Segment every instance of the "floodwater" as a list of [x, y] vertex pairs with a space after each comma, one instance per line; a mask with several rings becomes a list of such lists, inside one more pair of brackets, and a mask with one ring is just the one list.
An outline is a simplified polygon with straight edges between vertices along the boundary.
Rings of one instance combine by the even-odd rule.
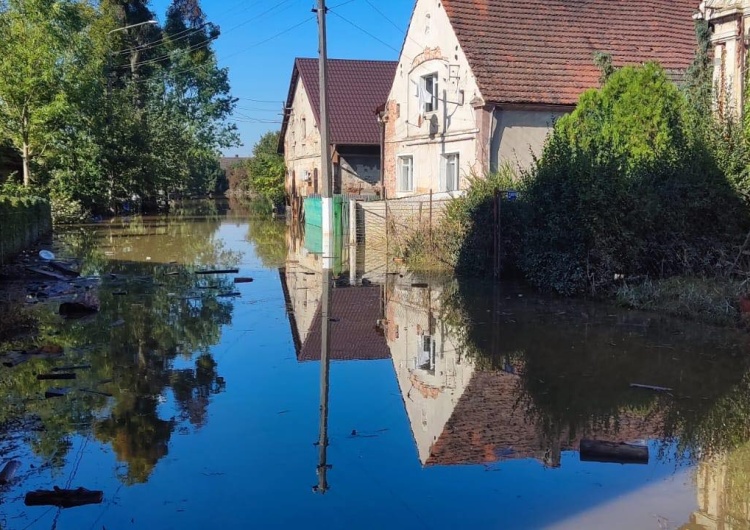
[[[0, 371], [4, 397], [0, 420], [13, 426], [24, 416], [28, 430], [0, 437], [0, 465], [13, 457], [23, 464], [14, 483], [0, 487], [0, 529], [406, 528], [733, 529], [750, 527], [750, 364], [747, 335], [593, 304], [539, 298], [516, 286], [419, 277], [383, 258], [381, 249], [359, 246], [352, 276], [341, 262], [330, 298], [330, 337], [322, 337], [321, 306], [323, 291], [321, 260], [280, 222], [208, 202], [163, 217], [122, 219], [68, 230], [56, 236], [56, 252], [83, 260], [83, 275], [99, 277], [100, 313], [86, 319], [66, 321], [55, 315], [56, 303], [38, 304], [45, 340], [65, 347], [64, 358], [34, 361]], [[24, 506], [25, 492], [56, 487], [102, 490], [103, 503], [66, 509]], [[634, 463], [592, 461], [578, 452], [582, 440], [637, 443], [647, 457]], [[71, 381], [37, 381], [34, 375], [67, 365], [92, 365]], [[330, 345], [330, 371], [321, 377], [321, 339]], [[196, 270], [238, 268], [239, 274], [197, 275]], [[70, 389], [65, 396], [45, 400], [44, 393], [54, 386]], [[631, 383], [666, 387], [668, 392], [631, 387]], [[234, 283], [234, 277], [253, 277], [253, 283]], [[321, 418], [321, 398], [329, 405]]]

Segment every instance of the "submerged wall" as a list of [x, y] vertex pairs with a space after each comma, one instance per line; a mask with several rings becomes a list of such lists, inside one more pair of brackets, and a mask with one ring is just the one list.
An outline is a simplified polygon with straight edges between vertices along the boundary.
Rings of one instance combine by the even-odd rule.
[[50, 203], [42, 198], [13, 198], [0, 196], [0, 264], [5, 263], [9, 257], [30, 245], [42, 235], [50, 231], [52, 224]]

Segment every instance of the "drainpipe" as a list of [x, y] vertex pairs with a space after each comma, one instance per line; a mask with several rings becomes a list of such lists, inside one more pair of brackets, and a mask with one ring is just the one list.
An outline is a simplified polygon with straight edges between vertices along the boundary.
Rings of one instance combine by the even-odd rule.
[[385, 135], [386, 123], [384, 118], [385, 110], [381, 112], [378, 112], [378, 122], [380, 126], [380, 177], [381, 195], [381, 199], [386, 200], [386, 190], [384, 181], [385, 165]]

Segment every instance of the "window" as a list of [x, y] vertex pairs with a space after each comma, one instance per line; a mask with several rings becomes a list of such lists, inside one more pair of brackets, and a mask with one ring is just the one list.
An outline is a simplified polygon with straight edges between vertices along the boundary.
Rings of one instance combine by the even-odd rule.
[[301, 127], [302, 137], [304, 140], [307, 136], [307, 129], [306, 118], [302, 116], [301, 121]]
[[401, 156], [398, 160], [398, 191], [413, 191], [414, 182], [413, 181], [413, 156]]
[[443, 155], [442, 166], [441, 170], [442, 176], [442, 187], [444, 191], [457, 191], [459, 188], [459, 153], [449, 154]]
[[434, 73], [421, 78], [421, 82], [419, 95], [420, 103], [420, 107], [423, 113], [428, 113], [438, 111], [438, 77], [437, 73]]

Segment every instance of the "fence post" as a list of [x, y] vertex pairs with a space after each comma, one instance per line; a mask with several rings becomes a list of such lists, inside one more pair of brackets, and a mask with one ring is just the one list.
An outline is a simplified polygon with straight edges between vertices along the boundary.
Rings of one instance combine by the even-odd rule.
[[434, 190], [430, 189], [429, 215], [429, 233], [430, 249], [434, 251], [433, 230], [433, 191]]
[[357, 221], [356, 200], [350, 198], [349, 205], [349, 270], [349, 281], [352, 286], [356, 285], [356, 278], [357, 274], [356, 270], [357, 258]]

